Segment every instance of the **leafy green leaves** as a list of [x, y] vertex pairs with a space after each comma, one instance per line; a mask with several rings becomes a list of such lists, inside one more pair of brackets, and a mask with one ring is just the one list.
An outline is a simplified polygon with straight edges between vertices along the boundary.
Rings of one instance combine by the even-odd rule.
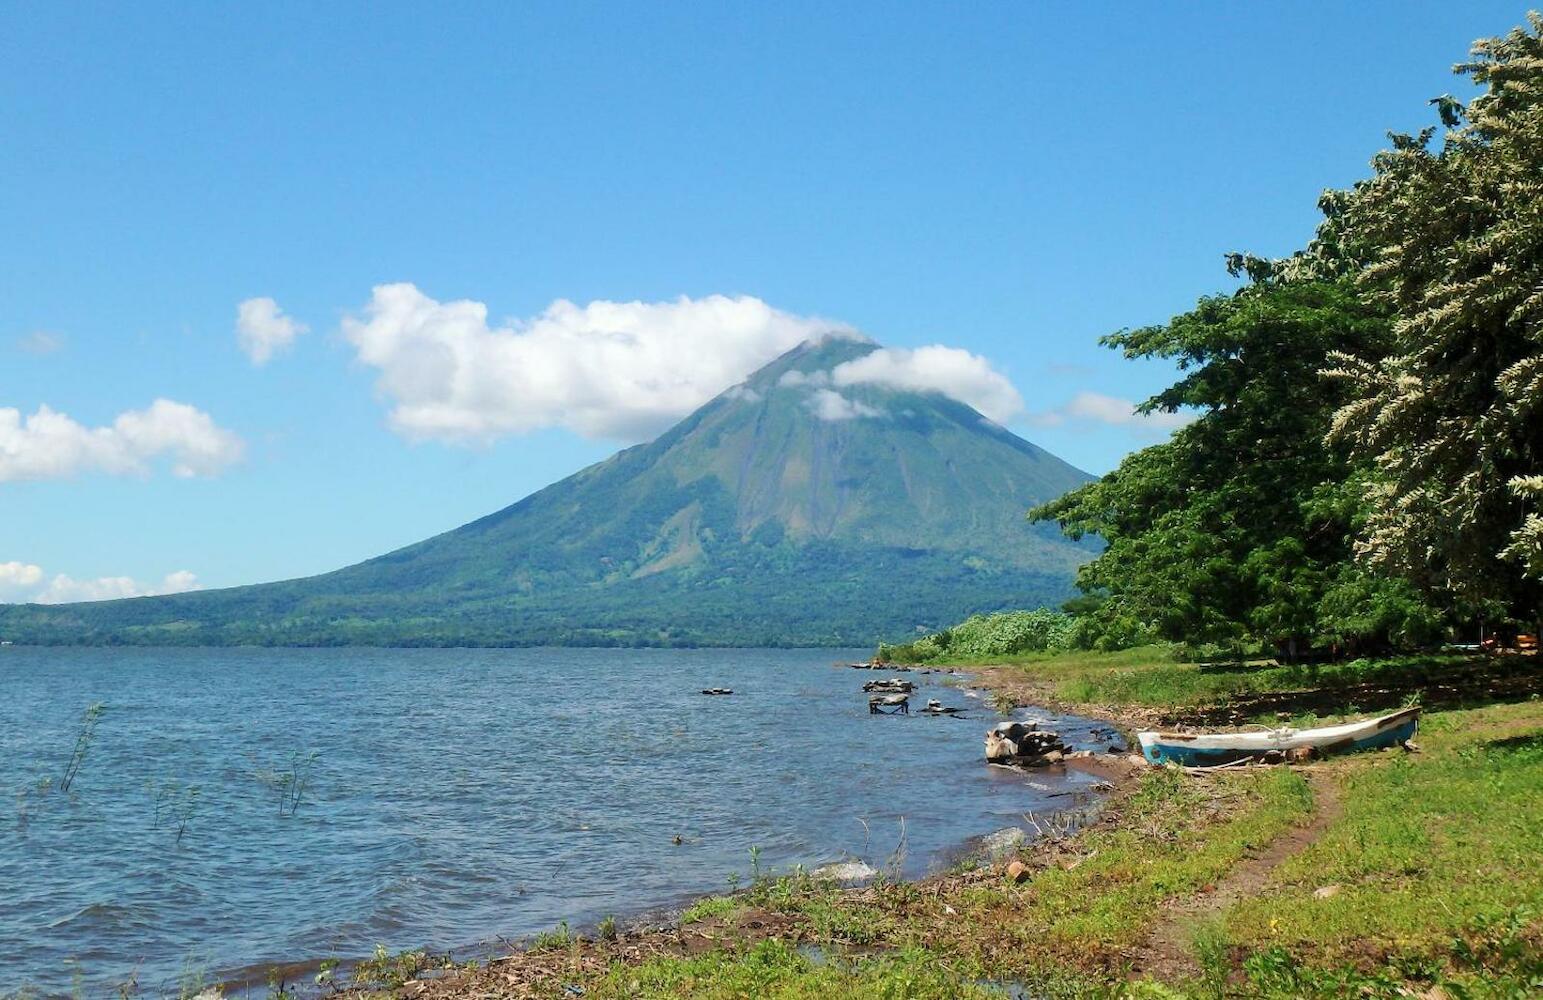
[[[1166, 324], [1117, 333], [1102, 341], [1132, 357], [1176, 360], [1183, 377], [1142, 405], [1147, 410], [1199, 409], [1201, 416], [1166, 443], [1136, 452], [1105, 478], [1030, 512], [1032, 520], [1056, 520], [1072, 535], [1099, 534], [1109, 548], [1081, 570], [1078, 586], [1109, 599], [1089, 616], [1092, 639], [1142, 625], [1169, 639], [1231, 645], [1325, 639], [1321, 601], [1335, 579], [1336, 568], [1348, 562], [1354, 505], [1331, 501], [1328, 493], [1354, 473], [1345, 457], [1322, 445], [1340, 394], [1318, 374], [1330, 352], [1370, 348], [1386, 341], [1390, 328], [1385, 309], [1364, 300], [1347, 281], [1281, 282], [1260, 270], [1259, 279], [1233, 295], [1208, 297]], [[1387, 635], [1374, 631], [1363, 637], [1385, 642]]]

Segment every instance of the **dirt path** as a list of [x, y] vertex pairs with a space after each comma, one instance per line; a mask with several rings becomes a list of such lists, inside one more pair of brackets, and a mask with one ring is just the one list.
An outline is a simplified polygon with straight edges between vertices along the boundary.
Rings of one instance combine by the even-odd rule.
[[1145, 975], [1167, 982], [1198, 974], [1200, 970], [1189, 946], [1190, 933], [1198, 923], [1223, 911], [1245, 897], [1262, 889], [1278, 866], [1316, 841], [1342, 812], [1339, 786], [1331, 774], [1322, 770], [1304, 769], [1314, 794], [1314, 813], [1307, 824], [1289, 829], [1273, 840], [1262, 852], [1246, 857], [1212, 888], [1194, 896], [1172, 899], [1157, 913], [1151, 934], [1136, 952], [1131, 972], [1132, 976]]

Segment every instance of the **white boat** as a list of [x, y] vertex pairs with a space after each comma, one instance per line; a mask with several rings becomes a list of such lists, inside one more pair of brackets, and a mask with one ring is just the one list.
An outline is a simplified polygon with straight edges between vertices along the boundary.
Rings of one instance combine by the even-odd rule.
[[1320, 756], [1401, 745], [1417, 733], [1420, 709], [1415, 707], [1375, 718], [1332, 726], [1309, 729], [1285, 727], [1260, 732], [1194, 733], [1141, 732], [1137, 735], [1144, 757], [1153, 764], [1174, 763], [1187, 766], [1211, 766], [1264, 757], [1272, 751], [1284, 754], [1300, 748], [1310, 748]]

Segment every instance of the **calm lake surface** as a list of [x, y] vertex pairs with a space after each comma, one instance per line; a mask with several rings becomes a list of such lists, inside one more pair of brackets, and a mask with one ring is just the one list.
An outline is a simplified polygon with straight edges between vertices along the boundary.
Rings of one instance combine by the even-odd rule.
[[[969, 719], [869, 716], [860, 684], [881, 674], [832, 668], [832, 661], [865, 657], [858, 651], [760, 650], [43, 649], [0, 647], [0, 743], [5, 799], [0, 801], [0, 953], [8, 960], [7, 991], [29, 984], [46, 994], [69, 994], [79, 979], [97, 996], [138, 968], [142, 991], [175, 993], [183, 972], [219, 975], [255, 965], [423, 946], [483, 957], [498, 935], [516, 939], [567, 921], [576, 926], [659, 910], [748, 875], [752, 846], [770, 870], [859, 858], [882, 867], [904, 835], [904, 873], [913, 877], [941, 865], [979, 835], [1025, 824], [1023, 817], [1085, 803], [1093, 778], [1055, 768], [1028, 775], [983, 765], [981, 733], [1001, 716], [938, 676], [909, 675], [924, 685], [912, 699], [972, 706]], [[310, 780], [293, 815], [282, 815], [274, 774], [313, 751]], [[58, 791], [87, 705], [107, 705], [71, 790]], [[1092, 721], [1061, 718], [1057, 727], [1073, 744], [1102, 750], [1110, 741]], [[732, 686], [732, 697], [703, 697], [707, 686]], [[193, 804], [179, 843], [177, 816]]]

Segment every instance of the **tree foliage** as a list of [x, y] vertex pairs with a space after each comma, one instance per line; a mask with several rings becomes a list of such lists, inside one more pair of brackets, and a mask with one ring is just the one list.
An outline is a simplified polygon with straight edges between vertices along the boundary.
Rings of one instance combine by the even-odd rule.
[[1351, 394], [1334, 418], [1331, 437], [1376, 467], [1365, 483], [1366, 529], [1359, 548], [1371, 565], [1397, 574], [1427, 590], [1469, 600], [1537, 605], [1543, 573], [1543, 350], [1543, 17], [1533, 14], [1528, 28], [1476, 44], [1473, 60], [1456, 68], [1487, 89], [1465, 108], [1449, 96], [1434, 101], [1447, 131], [1437, 148], [1434, 127], [1415, 136], [1393, 135], [1393, 148], [1376, 156], [1372, 178], [1329, 199], [1334, 208], [1305, 258], [1317, 272], [1352, 270], [1361, 294], [1397, 315], [1386, 350], [1349, 350], [1336, 357], [1328, 370]]
[[1170, 323], [1105, 338], [1131, 358], [1172, 358], [1184, 377], [1145, 404], [1146, 410], [1198, 409], [1199, 417], [1165, 443], [1131, 455], [1112, 475], [1030, 512], [1033, 519], [1055, 519], [1072, 535], [1098, 533], [1110, 547], [1080, 572], [1080, 587], [1108, 598], [1092, 615], [1112, 629], [1145, 622], [1167, 638], [1212, 642], [1421, 643], [1461, 615], [1543, 616], [1543, 16], [1529, 15], [1529, 27], [1476, 44], [1473, 60], [1456, 68], [1485, 89], [1468, 106], [1447, 94], [1432, 100], [1440, 124], [1414, 135], [1394, 134], [1368, 180], [1319, 200], [1324, 218], [1311, 245], [1284, 261], [1231, 254], [1228, 267], [1250, 282], [1235, 295], [1211, 297]]
[[[1116, 635], [1144, 626], [1169, 639], [1232, 645], [1258, 641], [1292, 648], [1322, 638], [1386, 640], [1403, 624], [1339, 612], [1340, 604], [1325, 605], [1326, 595], [1369, 586], [1349, 560], [1354, 504], [1345, 502], [1344, 484], [1354, 472], [1344, 455], [1322, 445], [1332, 414], [1344, 398], [1317, 374], [1330, 352], [1373, 349], [1389, 335], [1386, 309], [1363, 299], [1347, 281], [1283, 281], [1261, 272], [1236, 294], [1209, 297], [1167, 324], [1116, 333], [1102, 341], [1131, 358], [1171, 358], [1183, 373], [1179, 381], [1143, 404], [1144, 411], [1199, 412], [1170, 441], [1135, 452], [1111, 475], [1030, 512], [1033, 519], [1055, 519], [1072, 535], [1098, 534], [1109, 548], [1080, 571], [1079, 586], [1109, 598], [1090, 613], [1095, 641], [1105, 630]], [[1233, 261], [1234, 271], [1248, 269], [1247, 262]]]

